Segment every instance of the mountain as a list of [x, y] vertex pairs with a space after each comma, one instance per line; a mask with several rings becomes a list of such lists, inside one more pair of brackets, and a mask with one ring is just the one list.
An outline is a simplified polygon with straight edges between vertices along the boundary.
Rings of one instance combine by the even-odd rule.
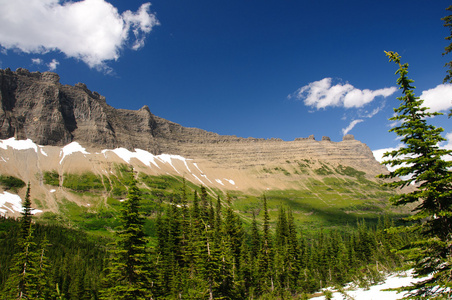
[[[82, 205], [95, 201], [85, 195], [74, 194], [72, 189], [66, 184], [70, 175], [92, 174], [104, 188], [94, 194], [105, 202], [112, 196], [112, 175], [116, 176], [118, 165], [132, 164], [136, 172], [153, 176], [172, 176], [176, 178], [184, 178], [193, 184], [206, 186], [212, 194], [219, 192], [234, 192], [238, 200], [252, 202], [247, 195], [257, 196], [265, 192], [269, 194], [285, 191], [284, 199], [295, 202], [308, 214], [317, 209], [315, 203], [319, 202], [326, 207], [341, 209], [346, 215], [361, 210], [361, 205], [365, 206], [364, 211], [375, 211], [379, 213], [387, 208], [388, 191], [382, 190], [374, 176], [387, 171], [375, 159], [370, 149], [351, 135], [346, 135], [341, 142], [333, 142], [327, 136], [317, 141], [313, 136], [287, 141], [276, 139], [262, 139], [220, 135], [200, 129], [185, 127], [154, 115], [147, 106], [137, 110], [115, 109], [107, 104], [105, 97], [88, 89], [85, 84], [61, 85], [58, 74], [50, 72], [31, 72], [20, 68], [15, 71], [7, 69], [0, 71], [0, 174], [13, 176], [32, 184], [32, 195], [43, 210], [57, 212], [62, 201], [67, 200]], [[46, 178], [51, 175], [56, 177], [56, 184], [50, 184]], [[304, 207], [301, 203], [307, 199], [310, 204]], [[18, 193], [24, 195], [24, 188]]]

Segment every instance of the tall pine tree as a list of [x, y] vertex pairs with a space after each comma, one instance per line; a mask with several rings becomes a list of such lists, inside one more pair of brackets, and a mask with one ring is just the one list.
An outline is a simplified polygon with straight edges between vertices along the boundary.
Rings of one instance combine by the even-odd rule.
[[397, 115], [390, 119], [401, 123], [390, 130], [401, 137], [401, 141], [404, 145], [399, 149], [385, 153], [386, 160], [384, 164], [398, 168], [388, 174], [379, 176], [383, 178], [397, 179], [386, 184], [391, 187], [402, 188], [412, 184], [416, 184], [416, 189], [411, 192], [397, 194], [390, 199], [396, 205], [415, 204], [414, 215], [408, 218], [412, 223], [411, 230], [420, 233], [421, 238], [411, 245], [408, 251], [414, 264], [414, 269], [417, 276], [431, 275], [430, 277], [406, 288], [410, 292], [406, 299], [439, 299], [445, 297], [451, 297], [452, 265], [451, 257], [452, 253], [452, 174], [450, 170], [452, 162], [444, 159], [451, 151], [439, 148], [438, 144], [445, 140], [440, 134], [443, 130], [427, 123], [427, 119], [440, 113], [430, 113], [426, 107], [422, 106], [423, 101], [414, 95], [413, 81], [407, 77], [408, 69], [408, 64], [402, 64], [400, 55], [393, 52], [386, 52], [390, 61], [394, 61], [399, 67], [396, 73], [399, 77], [397, 82], [404, 95], [398, 98], [400, 102], [400, 107], [394, 109]]
[[151, 299], [151, 283], [149, 279], [149, 261], [148, 252], [146, 248], [146, 241], [143, 226], [144, 221], [140, 211], [140, 191], [136, 185], [136, 181], [132, 173], [132, 179], [128, 189], [128, 195], [126, 200], [122, 202], [122, 207], [120, 216], [121, 228], [116, 232], [117, 238], [115, 248], [111, 250], [111, 261], [106, 278], [106, 288], [103, 292], [103, 299]]
[[41, 244], [41, 248], [37, 248], [33, 235], [34, 227], [32, 223], [32, 212], [30, 196], [30, 184], [28, 184], [26, 194], [24, 201], [22, 215], [20, 219], [20, 235], [18, 239], [17, 252], [14, 256], [12, 262], [12, 270], [5, 286], [6, 287], [5, 294], [9, 296], [4, 299], [43, 299], [50, 295], [48, 282], [45, 278], [47, 274], [48, 266], [47, 260], [45, 256], [45, 249], [47, 245], [46, 239]]

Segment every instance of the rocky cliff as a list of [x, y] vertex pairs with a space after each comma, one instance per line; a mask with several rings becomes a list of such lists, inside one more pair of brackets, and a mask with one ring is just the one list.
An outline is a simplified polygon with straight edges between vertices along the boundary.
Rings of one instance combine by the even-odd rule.
[[332, 142], [327, 136], [318, 141], [312, 136], [305, 138], [298, 138], [293, 141], [283, 141], [279, 139], [269, 139], [242, 138], [234, 136], [224, 136], [194, 128], [187, 128], [153, 115], [146, 105], [137, 111], [114, 108], [108, 105], [105, 98], [98, 93], [90, 91], [85, 84], [79, 83], [74, 86], [62, 85], [58, 74], [49, 72], [31, 72], [20, 68], [15, 71], [0, 69], [0, 139], [7, 139], [13, 137], [20, 139], [30, 139], [39, 145], [62, 146], [75, 141], [88, 148], [101, 149], [112, 149], [122, 147], [130, 150], [143, 149], [156, 155], [164, 153], [176, 154], [193, 159], [203, 160], [222, 168], [237, 169], [250, 169], [297, 159], [320, 160], [335, 164], [350, 165], [373, 175], [385, 171], [375, 160], [369, 148], [349, 135], [340, 142]]

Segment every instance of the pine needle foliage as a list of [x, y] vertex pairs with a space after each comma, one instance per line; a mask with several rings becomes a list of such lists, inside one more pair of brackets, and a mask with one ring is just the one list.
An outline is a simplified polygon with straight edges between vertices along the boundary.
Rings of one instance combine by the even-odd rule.
[[20, 233], [17, 244], [17, 251], [12, 260], [12, 264], [11, 273], [5, 285], [5, 293], [7, 298], [0, 299], [45, 299], [50, 297], [51, 293], [48, 282], [46, 279], [49, 266], [46, 255], [45, 255], [48, 244], [47, 240], [42, 240], [39, 249], [34, 241], [34, 228], [32, 220], [30, 193], [30, 184], [28, 184], [25, 199], [24, 199], [22, 215], [20, 219]]
[[[444, 21], [444, 25], [443, 26], [449, 29], [450, 33], [450, 35], [445, 38], [446, 40], [451, 42], [447, 47], [446, 45], [445, 50], [442, 55], [446, 55], [452, 52], [452, 14], [450, 14], [440, 19]], [[444, 83], [448, 82], [451, 83], [452, 81], [452, 60], [444, 65], [448, 68], [447, 73], [443, 81]], [[452, 5], [445, 9], [448, 10], [446, 11], [452, 12]]]
[[390, 199], [394, 205], [403, 205], [410, 204], [415, 205], [412, 216], [407, 218], [411, 225], [407, 225], [408, 230], [419, 234], [420, 238], [402, 251], [412, 260], [416, 277], [430, 276], [424, 280], [402, 289], [408, 291], [406, 299], [442, 299], [451, 297], [452, 263], [451, 256], [452, 252], [452, 174], [449, 170], [452, 166], [452, 161], [446, 161], [444, 158], [452, 153], [451, 151], [439, 148], [439, 143], [445, 140], [440, 134], [443, 130], [427, 123], [428, 118], [440, 114], [428, 112], [428, 108], [422, 106], [423, 101], [414, 95], [413, 81], [407, 77], [408, 71], [408, 64], [402, 64], [400, 55], [393, 52], [386, 52], [390, 62], [395, 62], [399, 67], [396, 73], [399, 77], [397, 83], [404, 96], [398, 98], [400, 106], [394, 109], [396, 115], [389, 120], [396, 121], [400, 124], [389, 130], [401, 137], [401, 141], [404, 145], [399, 149], [385, 153], [386, 160], [382, 164], [398, 168], [388, 174], [380, 175], [381, 178], [396, 179], [385, 185], [395, 188], [401, 188], [411, 185], [416, 187], [413, 191], [399, 194]]
[[141, 214], [140, 207], [140, 192], [136, 184], [136, 179], [132, 176], [132, 178], [129, 186], [127, 199], [121, 203], [123, 203], [120, 216], [121, 226], [117, 233], [117, 239], [115, 247], [111, 251], [111, 261], [106, 278], [106, 288], [103, 292], [103, 299], [125, 299], [129, 300], [144, 299], [151, 299], [151, 283], [149, 277], [150, 272], [149, 267], [149, 259], [143, 227], [144, 219]]

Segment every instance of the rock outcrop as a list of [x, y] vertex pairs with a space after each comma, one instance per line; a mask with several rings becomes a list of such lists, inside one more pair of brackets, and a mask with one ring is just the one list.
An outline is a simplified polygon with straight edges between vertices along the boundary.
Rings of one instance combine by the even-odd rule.
[[274, 162], [307, 158], [327, 160], [337, 164], [353, 165], [359, 169], [374, 170], [377, 175], [383, 168], [376, 162], [369, 148], [364, 144], [355, 140], [352, 135], [345, 135], [342, 142], [333, 142], [327, 137], [322, 137], [322, 141], [316, 141], [313, 135], [287, 142], [280, 139], [268, 139], [244, 138], [233, 136], [225, 136], [195, 128], [188, 128], [153, 115], [147, 105], [136, 111], [123, 109], [116, 109], [108, 105], [105, 98], [98, 93], [89, 90], [85, 84], [79, 83], [74, 86], [62, 85], [57, 74], [49, 72], [30, 72], [24, 69], [13, 70], [0, 70], [0, 139], [15, 137], [19, 139], [30, 139], [40, 145], [63, 146], [75, 140], [86, 147], [100, 149], [110, 149], [122, 147], [132, 150], [136, 148], [146, 150], [156, 155], [164, 153], [178, 154], [188, 158], [206, 160], [232, 168], [252, 168]]

